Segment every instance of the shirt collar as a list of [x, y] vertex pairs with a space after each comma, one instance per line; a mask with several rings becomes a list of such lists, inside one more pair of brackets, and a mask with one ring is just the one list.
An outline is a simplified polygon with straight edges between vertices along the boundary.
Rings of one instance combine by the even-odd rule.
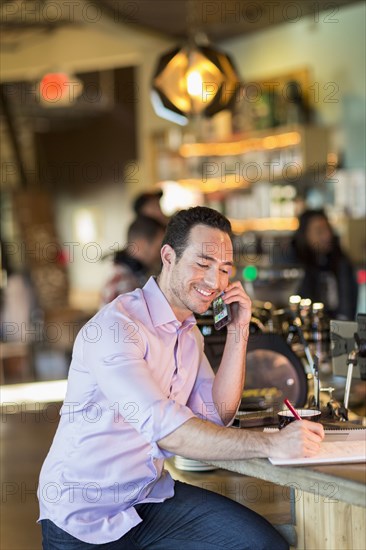
[[173, 323], [176, 329], [190, 327], [196, 324], [196, 320], [193, 314], [192, 314], [182, 323], [178, 321], [168, 301], [158, 285], [154, 277], [150, 277], [142, 289], [152, 322], [155, 327], [167, 324]]

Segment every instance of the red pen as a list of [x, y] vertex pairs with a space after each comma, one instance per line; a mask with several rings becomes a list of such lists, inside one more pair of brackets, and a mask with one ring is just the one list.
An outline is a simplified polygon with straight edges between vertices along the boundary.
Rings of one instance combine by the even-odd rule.
[[297, 412], [291, 404], [287, 398], [286, 400], [285, 398], [284, 403], [288, 409], [292, 412], [293, 416], [298, 420], [301, 420], [301, 418]]

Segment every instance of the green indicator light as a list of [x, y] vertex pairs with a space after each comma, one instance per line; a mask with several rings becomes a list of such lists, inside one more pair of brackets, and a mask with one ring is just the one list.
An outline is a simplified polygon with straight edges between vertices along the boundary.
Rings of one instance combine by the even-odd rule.
[[256, 267], [252, 265], [248, 265], [243, 269], [242, 274], [244, 280], [250, 282], [256, 280], [258, 275], [258, 271]]

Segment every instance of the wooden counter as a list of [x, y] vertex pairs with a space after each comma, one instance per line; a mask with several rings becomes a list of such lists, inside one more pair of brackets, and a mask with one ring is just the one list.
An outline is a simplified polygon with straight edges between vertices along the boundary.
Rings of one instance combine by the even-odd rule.
[[366, 476], [366, 464], [354, 464], [290, 467], [286, 466], [274, 466], [266, 459], [251, 459], [240, 461], [223, 461], [211, 462], [217, 467], [281, 485], [290, 494], [292, 488], [295, 511], [296, 530], [298, 539], [297, 548], [307, 550], [364, 550], [366, 546], [366, 490], [365, 486]]
[[366, 475], [366, 469], [365, 464], [352, 464], [292, 467], [280, 466], [274, 466], [266, 459], [252, 459], [240, 461], [225, 461], [211, 462], [218, 467], [271, 482], [279, 485], [292, 487], [299, 492], [313, 493], [315, 497], [321, 497], [325, 500], [332, 501], [340, 501], [362, 507], [366, 507], [366, 493], [365, 489]]

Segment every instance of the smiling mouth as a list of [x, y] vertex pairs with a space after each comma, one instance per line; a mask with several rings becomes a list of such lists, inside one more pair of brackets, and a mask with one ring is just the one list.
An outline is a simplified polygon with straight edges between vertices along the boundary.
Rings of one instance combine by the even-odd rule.
[[215, 291], [208, 291], [195, 287], [193, 288], [203, 297], [209, 299], [213, 299], [213, 298], [216, 293]]

